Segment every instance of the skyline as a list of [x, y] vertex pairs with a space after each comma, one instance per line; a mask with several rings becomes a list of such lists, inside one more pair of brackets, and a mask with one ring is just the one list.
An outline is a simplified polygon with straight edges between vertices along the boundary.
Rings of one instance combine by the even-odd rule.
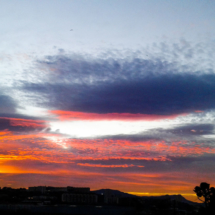
[[156, 1], [152, 0], [140, 1], [119, 0], [113, 1], [68, 1], [30, 1], [22, 0], [18, 1], [0, 2], [1, 23], [0, 80], [0, 186], [25, 187], [44, 185], [57, 186], [71, 185], [76, 187], [81, 186], [91, 187], [92, 190], [110, 188], [133, 194], [144, 193], [149, 195], [158, 194], [182, 194], [188, 199], [197, 200], [193, 188], [204, 181], [215, 186], [215, 144], [214, 140], [215, 134], [215, 30], [213, 26], [215, 19], [215, 3], [209, 0], [201, 1]]

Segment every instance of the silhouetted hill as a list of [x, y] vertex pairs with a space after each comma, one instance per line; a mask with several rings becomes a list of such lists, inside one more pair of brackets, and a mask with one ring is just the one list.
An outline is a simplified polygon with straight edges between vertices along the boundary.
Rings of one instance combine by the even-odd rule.
[[198, 203], [190, 201], [185, 198], [181, 195], [173, 195], [155, 196], [138, 196], [122, 192], [117, 190], [107, 189], [99, 189], [101, 190], [92, 191], [95, 193], [100, 195], [105, 193], [106, 192], [111, 192], [111, 194], [116, 196], [119, 197], [127, 197], [140, 198], [144, 200], [160, 200], [173, 201], [175, 200], [179, 202], [184, 203], [195, 206], [199, 205], [203, 205], [200, 203]]
[[93, 190], [94, 193], [102, 195], [103, 194], [106, 192], [112, 193], [111, 194], [116, 196], [119, 197], [138, 197], [138, 196], [122, 192], [117, 190], [107, 189], [102, 189], [94, 191]]
[[147, 199], [162, 200], [172, 201], [176, 200], [176, 201], [192, 205], [200, 205], [203, 203], [198, 203], [190, 201], [185, 198], [181, 195], [180, 194], [178, 195], [172, 195], [156, 196], [143, 196], [140, 198]]

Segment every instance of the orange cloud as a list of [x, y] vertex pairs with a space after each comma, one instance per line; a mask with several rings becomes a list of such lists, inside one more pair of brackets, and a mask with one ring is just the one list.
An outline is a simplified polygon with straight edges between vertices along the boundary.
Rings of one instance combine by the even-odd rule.
[[[175, 157], [197, 156], [205, 154], [215, 154], [215, 149], [203, 144], [188, 143], [185, 141], [166, 143], [163, 141], [155, 141], [135, 142], [123, 140], [107, 140], [97, 139], [93, 140], [85, 139], [80, 140], [76, 139], [63, 139], [59, 142], [60, 134], [44, 134], [46, 133], [34, 134], [16, 135], [11, 132], [4, 131], [0, 133], [0, 162], [7, 162], [13, 160], [37, 160], [46, 163], [56, 163], [63, 164], [72, 163], [76, 161], [93, 160], [93, 161], [124, 160], [136, 160], [155, 161], [159, 162], [163, 161], [172, 161], [168, 156]], [[106, 166], [99, 166], [102, 167]]]
[[29, 127], [38, 128], [42, 128], [46, 127], [43, 125], [45, 125], [45, 121], [41, 120], [24, 119], [16, 118], [0, 117], [0, 119], [6, 119], [10, 121], [10, 125], [13, 126]]
[[108, 165], [96, 164], [82, 163], [77, 163], [77, 165], [91, 167], [95, 167], [110, 168], [125, 168], [137, 166], [138, 167], [145, 167], [143, 166], [130, 164], [118, 165]]
[[[100, 189], [104, 187], [108, 187], [114, 189], [118, 189], [125, 192], [139, 192], [152, 194], [155, 193], [189, 193], [202, 181], [206, 180], [211, 183], [215, 183], [213, 174], [200, 174], [196, 173], [191, 169], [185, 169], [183, 173], [170, 170], [161, 173], [149, 172], [147, 164], [154, 164], [159, 166], [160, 162], [164, 165], [171, 161], [169, 156], [174, 157], [198, 156], [206, 154], [215, 154], [215, 149], [202, 143], [200, 144], [184, 141], [177, 141], [170, 143], [163, 141], [137, 141], [133, 142], [128, 140], [94, 139], [64, 139], [58, 134], [45, 133], [25, 134], [18, 134], [6, 130], [0, 132], [0, 173], [4, 175], [11, 174], [16, 179], [16, 183], [20, 185], [23, 184], [38, 183], [32, 178], [32, 182], [27, 179], [18, 180], [16, 175], [29, 174], [37, 174], [38, 177], [45, 181], [47, 176], [57, 177], [56, 183], [63, 180], [65, 186], [75, 182], [77, 186], [89, 186], [93, 189]], [[62, 144], [59, 146], [58, 137], [68, 147], [64, 148]], [[0, 186], [3, 186], [4, 181], [6, 184], [7, 179], [1, 179]], [[117, 168], [118, 172], [113, 168]]]
[[95, 113], [75, 112], [71, 111], [55, 110], [50, 110], [49, 112], [52, 114], [56, 115], [58, 119], [63, 120], [143, 120], [150, 121], [155, 120], [170, 119], [174, 119], [179, 116], [183, 116], [187, 115], [186, 113], [178, 115], [177, 114], [173, 115], [151, 115], [143, 114], [119, 113], [113, 113], [101, 114]]

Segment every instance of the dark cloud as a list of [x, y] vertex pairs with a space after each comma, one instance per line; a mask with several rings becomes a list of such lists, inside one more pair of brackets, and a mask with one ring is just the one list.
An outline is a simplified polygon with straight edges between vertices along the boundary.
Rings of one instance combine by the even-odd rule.
[[206, 153], [200, 156], [194, 156], [188, 157], [190, 156], [182, 157], [184, 156], [174, 157], [170, 156], [171, 162], [169, 162], [169, 165], [171, 165], [170, 169], [184, 170], [182, 171], [187, 170], [194, 171], [198, 173], [199, 171], [199, 174], [205, 172], [211, 172], [212, 174], [214, 167], [215, 169], [215, 158], [214, 154], [206, 154]]
[[23, 120], [25, 119], [29, 120], [27, 119], [32, 120], [47, 120], [51, 118], [46, 117], [48, 118], [42, 117], [36, 117], [28, 115], [21, 114], [17, 113], [0, 113], [0, 117], [3, 118], [12, 118], [23, 119]]
[[212, 172], [215, 167], [214, 160], [215, 160], [215, 156], [213, 155], [203, 154], [205, 155], [197, 156], [179, 156], [175, 157], [169, 156], [167, 157], [172, 161], [155, 162], [157, 161], [142, 161], [141, 164], [145, 166], [144, 169], [145, 171], [156, 172], [168, 172], [173, 170], [179, 172], [184, 172], [191, 171], [199, 173], [207, 172], [211, 171]]
[[150, 131], [134, 134], [127, 134], [113, 135], [103, 136], [99, 138], [102, 139], [119, 140], [125, 140], [133, 142], [142, 142], [151, 140], [156, 141], [163, 140], [164, 138], [162, 134], [165, 134], [165, 138], [167, 136], [165, 132], [161, 132], [155, 129]]
[[37, 131], [45, 128], [46, 127], [44, 119], [38, 117], [34, 117], [16, 113], [16, 108], [21, 108], [17, 103], [11, 96], [5, 94], [3, 93], [7, 90], [4, 89], [3, 91], [0, 87], [0, 130], [7, 130], [15, 132], [24, 132]]
[[196, 136], [203, 135], [214, 134], [214, 125], [210, 124], [191, 124], [184, 126], [180, 126], [176, 128], [167, 130], [165, 130], [171, 132], [177, 135], [183, 134], [184, 136], [193, 135], [198, 135]]
[[175, 126], [171, 129], [158, 128], [154, 129], [150, 129], [146, 131], [134, 134], [129, 134], [109, 135], [100, 137], [100, 139], [119, 140], [123, 140], [133, 142], [142, 142], [149, 141], [153, 144], [157, 142], [165, 141], [166, 145], [171, 145], [172, 142], [177, 141], [186, 141], [194, 143], [197, 145], [203, 142], [205, 147], [210, 147], [214, 145], [213, 140], [213, 138], [204, 138], [204, 135], [213, 135], [214, 133], [214, 125], [210, 124], [187, 124], [189, 125], [179, 126]]
[[0, 113], [15, 113], [16, 111], [17, 106], [18, 106], [14, 100], [9, 96], [7, 95], [1, 94], [1, 90], [0, 93]]
[[[132, 56], [121, 56], [116, 57], [113, 53], [109, 53], [100, 58], [94, 58], [87, 56], [62, 54], [54, 56], [47, 56], [45, 59], [37, 61], [38, 69], [45, 69], [46, 73], [44, 78], [34, 83], [23, 83], [23, 90], [33, 93], [31, 98], [36, 98], [36, 102], [47, 107], [66, 110], [77, 111], [100, 113], [132, 113], [155, 114], [165, 115], [176, 114], [198, 110], [206, 110], [215, 108], [215, 76], [213, 71], [204, 75], [205, 71], [195, 71], [193, 67], [180, 65], [172, 60], [168, 61], [161, 57], [146, 59], [141, 58], [137, 53]], [[185, 42], [183, 42], [183, 48], [179, 50], [175, 46], [174, 51], [179, 52], [185, 48]], [[192, 53], [185, 53], [191, 57]]]
[[[191, 170], [197, 172], [206, 172], [210, 171], [212, 172], [215, 165], [214, 160], [215, 162], [215, 155], [206, 154], [205, 155], [197, 156], [185, 156], [187, 157], [180, 156], [176, 157], [170, 156], [166, 157], [170, 160], [162, 161], [146, 160], [142, 160], [120, 159], [98, 160], [97, 161], [89, 160], [84, 160], [76, 161], [76, 163], [87, 163], [91, 164], [112, 165], [135, 165], [131, 168], [103, 168], [99, 168], [101, 172], [115, 172], [113, 171], [122, 172], [152, 172], [161, 173], [161, 172], [165, 173], [169, 172], [173, 170], [179, 172], [186, 172]], [[79, 168], [88, 169], [89, 169], [89, 167], [85, 167], [83, 166]], [[143, 166], [145, 167], [140, 167], [138, 166]]]
[[1, 118], [0, 116], [0, 131], [3, 130], [7, 130], [15, 132], [28, 132], [37, 131], [41, 131], [46, 128], [46, 126], [45, 122], [33, 120], [30, 120], [26, 121], [25, 119], [7, 118]]
[[9, 130], [12, 128], [10, 127], [14, 128], [13, 127], [12, 125], [11, 127], [10, 121], [11, 120], [5, 119], [1, 119], [0, 117], [0, 130], [10, 129]]
[[94, 85], [80, 84], [51, 84], [47, 83], [41, 84], [36, 84], [26, 83], [23, 89], [36, 93], [38, 93], [47, 98], [47, 103], [41, 102], [45, 105], [59, 109], [77, 111], [100, 113], [132, 113], [155, 114], [167, 115], [172, 114], [176, 114], [198, 110], [207, 110], [215, 108], [215, 99], [214, 95], [215, 91], [215, 75], [196, 75], [184, 74], [182, 75], [164, 75], [147, 77], [143, 79], [129, 80], [120, 80], [112, 83], [108, 81], [103, 83]]
[[102, 57], [104, 58], [93, 59], [78, 55], [67, 56], [65, 55], [47, 56], [45, 59], [37, 61], [38, 65], [38, 68], [45, 69], [48, 73], [50, 82], [57, 83], [67, 82], [74, 83], [76, 82], [88, 84], [90, 83], [105, 82], [113, 82], [121, 80], [135, 80], [139, 78], [148, 76], [151, 74], [158, 74], [164, 72], [166, 73], [172, 69], [172, 65], [160, 59], [148, 60], [136, 57], [126, 57], [124, 56], [120, 59], [114, 57], [114, 53], [108, 53]]

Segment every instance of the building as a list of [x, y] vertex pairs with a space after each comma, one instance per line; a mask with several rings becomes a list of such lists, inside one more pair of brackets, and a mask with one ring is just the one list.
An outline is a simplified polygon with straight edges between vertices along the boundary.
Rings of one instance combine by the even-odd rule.
[[36, 192], [45, 193], [46, 191], [46, 186], [37, 186], [33, 187], [30, 187], [28, 188], [29, 192]]
[[67, 192], [67, 190], [68, 192], [67, 187], [53, 187], [50, 186], [46, 187], [46, 192]]
[[119, 197], [115, 195], [113, 191], [109, 189], [107, 189], [105, 190], [103, 196], [104, 194], [104, 203], [107, 204], [118, 204], [119, 202]]
[[89, 193], [90, 192], [90, 188], [88, 187], [74, 187], [68, 186], [67, 189], [68, 192], [77, 193]]
[[56, 192], [63, 192], [80, 193], [86, 193], [90, 192], [90, 188], [86, 187], [70, 187], [72, 186], [64, 187], [56, 187], [46, 186], [48, 187], [44, 186], [36, 186], [34, 187], [30, 187], [28, 188], [29, 192], [39, 192], [43, 194], [45, 193]]
[[96, 194], [90, 193], [66, 193], [62, 194], [62, 202], [66, 203], [79, 204], [96, 204], [98, 202], [98, 198]]

